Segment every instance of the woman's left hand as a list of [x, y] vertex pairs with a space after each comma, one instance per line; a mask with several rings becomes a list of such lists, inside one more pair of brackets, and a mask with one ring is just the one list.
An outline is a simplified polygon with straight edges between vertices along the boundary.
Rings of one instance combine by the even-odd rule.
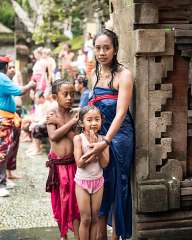
[[96, 160], [94, 159], [101, 154], [100, 153], [105, 149], [106, 145], [107, 146], [105, 141], [100, 141], [102, 142], [92, 143], [89, 145], [90, 151], [89, 151], [81, 157], [85, 160], [85, 163], [88, 163]]

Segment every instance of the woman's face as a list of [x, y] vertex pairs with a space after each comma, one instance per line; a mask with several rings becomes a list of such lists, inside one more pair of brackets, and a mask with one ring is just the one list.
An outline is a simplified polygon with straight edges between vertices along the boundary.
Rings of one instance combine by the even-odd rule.
[[114, 48], [111, 40], [108, 36], [104, 35], [99, 35], [95, 41], [95, 44], [94, 49], [96, 58], [98, 62], [102, 65], [110, 65], [112, 61], [113, 57], [116, 53], [115, 49]]

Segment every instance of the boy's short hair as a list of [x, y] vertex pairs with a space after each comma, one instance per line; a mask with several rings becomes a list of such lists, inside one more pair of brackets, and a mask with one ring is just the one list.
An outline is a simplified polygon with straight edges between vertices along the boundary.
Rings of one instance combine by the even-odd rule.
[[70, 80], [59, 79], [55, 81], [54, 81], [52, 85], [52, 94], [57, 94], [61, 86], [61, 85], [65, 84], [69, 84], [73, 85], [73, 82], [69, 81]]

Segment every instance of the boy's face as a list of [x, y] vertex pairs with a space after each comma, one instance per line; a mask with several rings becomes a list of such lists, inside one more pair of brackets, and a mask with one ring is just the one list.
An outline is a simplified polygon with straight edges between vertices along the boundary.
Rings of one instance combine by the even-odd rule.
[[62, 84], [58, 92], [57, 97], [57, 101], [59, 106], [66, 109], [70, 109], [71, 108], [74, 101], [74, 97], [75, 91], [73, 84]]

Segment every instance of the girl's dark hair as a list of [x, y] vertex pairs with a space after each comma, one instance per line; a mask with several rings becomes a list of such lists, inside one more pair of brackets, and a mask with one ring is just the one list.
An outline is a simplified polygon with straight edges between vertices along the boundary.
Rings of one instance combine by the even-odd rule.
[[54, 81], [52, 84], [52, 94], [58, 94], [58, 92], [63, 84], [72, 84], [73, 86], [73, 83], [71, 81], [62, 79], [61, 79]]
[[[118, 62], [117, 58], [117, 54], [119, 49], [119, 44], [117, 35], [114, 32], [107, 29], [105, 29], [103, 30], [97, 34], [96, 35], [93, 40], [93, 45], [95, 46], [96, 39], [100, 36], [103, 35], [105, 35], [111, 39], [112, 44], [115, 51], [115, 53], [112, 60], [111, 65], [111, 72], [112, 76], [110, 81], [108, 85], [111, 88], [113, 88], [113, 82], [115, 74], [118, 70], [119, 66], [122, 65]], [[100, 67], [99, 63], [96, 58], [96, 66], [95, 70], [96, 76], [96, 82], [94, 86], [94, 88], [95, 88], [99, 80], [100, 76]]]

